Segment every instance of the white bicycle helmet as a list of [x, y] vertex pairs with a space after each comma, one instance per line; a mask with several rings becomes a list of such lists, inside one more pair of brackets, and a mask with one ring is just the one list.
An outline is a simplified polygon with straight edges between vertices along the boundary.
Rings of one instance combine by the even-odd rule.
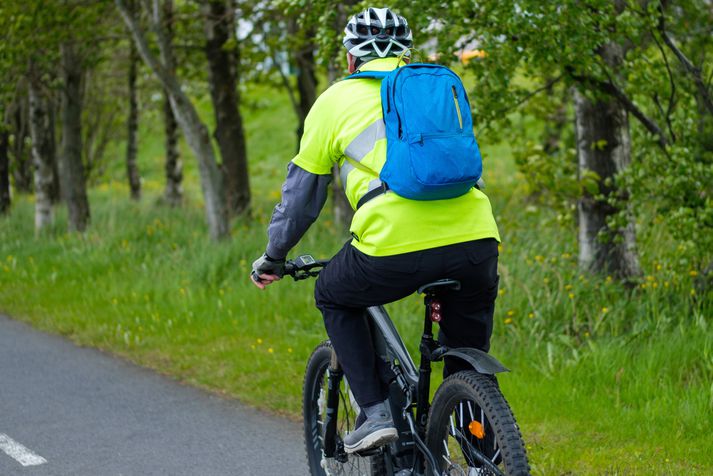
[[405, 18], [394, 13], [388, 8], [369, 8], [353, 16], [346, 25], [343, 43], [350, 54], [362, 61], [375, 58], [382, 58], [390, 56], [397, 56], [408, 50], [412, 45], [412, 33]]

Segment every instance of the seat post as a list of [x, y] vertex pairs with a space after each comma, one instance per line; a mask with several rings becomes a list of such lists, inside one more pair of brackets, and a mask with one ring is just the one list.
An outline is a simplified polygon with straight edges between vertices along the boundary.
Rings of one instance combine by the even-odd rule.
[[431, 316], [431, 304], [436, 294], [432, 290], [428, 290], [424, 299], [425, 310], [424, 323], [424, 329], [420, 344], [420, 357], [419, 376], [417, 390], [416, 421], [417, 431], [422, 438], [425, 438], [425, 433], [429, 408], [430, 377], [431, 375], [431, 353], [435, 343], [433, 336], [433, 332]]

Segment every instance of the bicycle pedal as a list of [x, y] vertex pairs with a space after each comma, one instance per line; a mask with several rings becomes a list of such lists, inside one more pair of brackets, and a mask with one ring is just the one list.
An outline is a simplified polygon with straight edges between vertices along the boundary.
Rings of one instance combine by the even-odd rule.
[[362, 451], [354, 452], [353, 454], [360, 457], [369, 457], [378, 455], [383, 453], [384, 451], [384, 445], [379, 447], [366, 449]]

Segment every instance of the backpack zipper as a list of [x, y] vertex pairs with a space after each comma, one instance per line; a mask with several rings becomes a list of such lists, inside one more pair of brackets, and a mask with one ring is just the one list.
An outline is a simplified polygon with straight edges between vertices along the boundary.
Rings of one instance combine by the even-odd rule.
[[455, 86], [452, 86], [453, 97], [457, 115], [459, 124], [461, 131], [463, 128], [463, 123], [461, 111], [459, 105], [457, 96], [457, 92]]

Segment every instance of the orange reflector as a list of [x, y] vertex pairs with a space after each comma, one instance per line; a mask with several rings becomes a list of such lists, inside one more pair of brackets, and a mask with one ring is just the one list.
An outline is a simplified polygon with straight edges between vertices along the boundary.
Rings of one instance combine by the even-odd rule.
[[479, 439], [483, 439], [485, 435], [485, 432], [483, 427], [481, 423], [477, 421], [471, 421], [471, 422], [468, 426], [470, 433]]

